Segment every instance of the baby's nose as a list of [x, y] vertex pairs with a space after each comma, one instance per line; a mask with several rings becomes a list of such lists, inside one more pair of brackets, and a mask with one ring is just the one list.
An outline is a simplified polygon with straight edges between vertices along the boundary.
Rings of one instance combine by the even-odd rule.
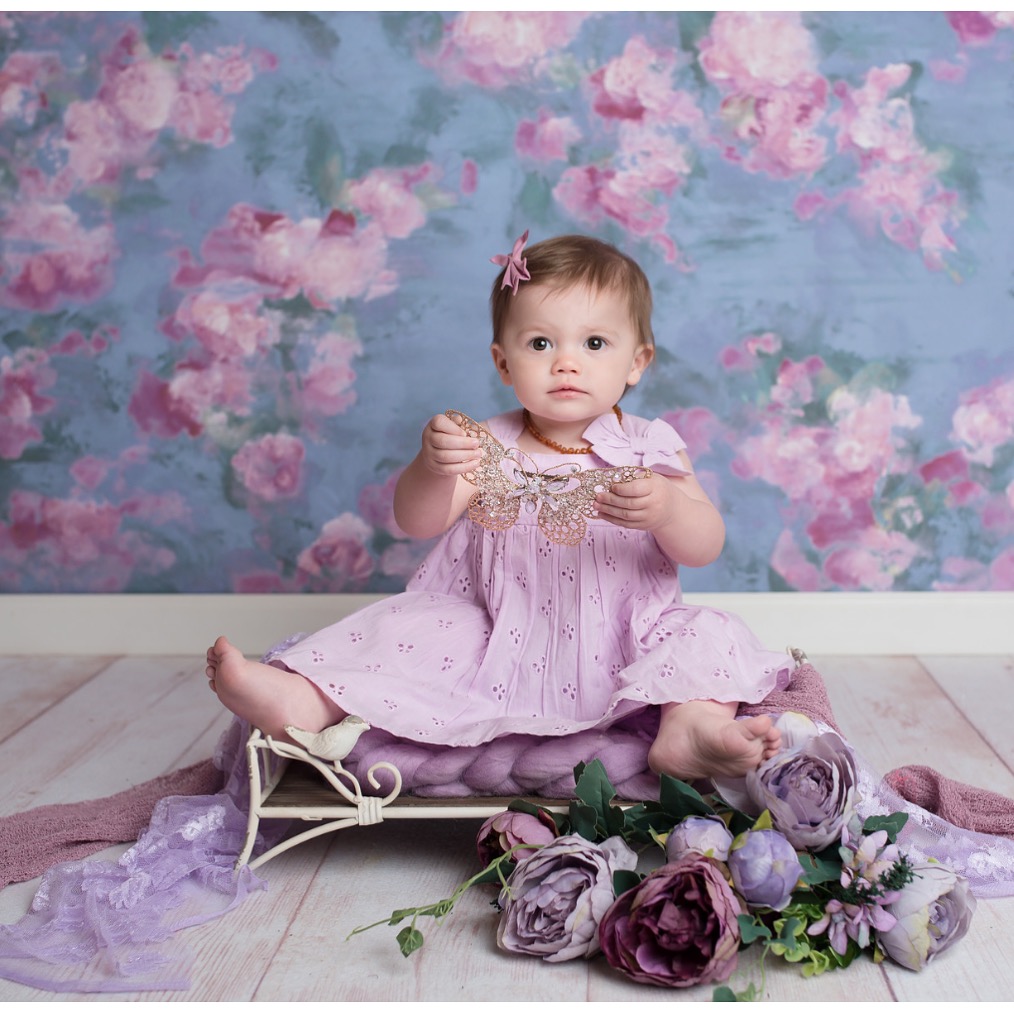
[[579, 368], [579, 364], [577, 358], [572, 354], [565, 350], [560, 350], [554, 360], [554, 371], [559, 372], [578, 372]]

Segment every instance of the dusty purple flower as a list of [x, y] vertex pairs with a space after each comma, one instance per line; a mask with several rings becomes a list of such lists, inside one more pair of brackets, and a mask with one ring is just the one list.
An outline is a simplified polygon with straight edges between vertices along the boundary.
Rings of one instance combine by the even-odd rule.
[[902, 888], [897, 898], [886, 909], [897, 919], [894, 927], [877, 935], [878, 944], [892, 959], [906, 967], [917, 971], [966, 934], [976, 905], [967, 881], [943, 866], [933, 863], [917, 863], [912, 865], [916, 877]]
[[736, 967], [740, 933], [737, 917], [742, 911], [741, 904], [726, 881], [722, 868], [715, 860], [689, 852], [679, 860], [654, 870], [637, 886], [620, 895], [606, 914], [599, 929], [600, 944], [609, 964], [638, 982], [678, 987], [728, 979]]
[[821, 850], [839, 838], [854, 809], [857, 774], [855, 760], [851, 750], [836, 733], [828, 732], [810, 738], [792, 749], [783, 751], [746, 775], [747, 790], [757, 806], [769, 810], [775, 829], [780, 830], [796, 849]]
[[[557, 828], [550, 814], [540, 811], [539, 817], [523, 812], [507, 810], [488, 818], [481, 826], [477, 835], [476, 846], [480, 865], [484, 867], [519, 844], [538, 845], [548, 845], [557, 837]], [[514, 862], [524, 853], [514, 853]]]
[[782, 834], [775, 830], [764, 829], [747, 832], [736, 839], [728, 856], [728, 865], [735, 889], [750, 908], [768, 908], [779, 912], [789, 904], [792, 893], [804, 871], [794, 848]]
[[613, 875], [616, 870], [632, 870], [636, 865], [636, 855], [619, 837], [613, 837], [598, 846], [577, 835], [566, 835], [519, 860], [499, 898], [502, 912], [497, 935], [498, 946], [507, 951], [541, 956], [549, 962], [591, 956], [599, 951], [598, 929], [600, 921], [614, 901]]
[[692, 816], [686, 818], [670, 832], [666, 840], [666, 853], [668, 861], [673, 862], [687, 852], [694, 852], [725, 861], [734, 837], [722, 819], [716, 816]]
[[807, 933], [814, 937], [826, 931], [832, 949], [843, 956], [846, 952], [849, 939], [854, 939], [862, 950], [869, 946], [872, 931], [876, 930], [880, 934], [891, 929], [897, 920], [877, 902], [860, 904], [831, 899], [825, 906], [823, 918], [807, 927]]

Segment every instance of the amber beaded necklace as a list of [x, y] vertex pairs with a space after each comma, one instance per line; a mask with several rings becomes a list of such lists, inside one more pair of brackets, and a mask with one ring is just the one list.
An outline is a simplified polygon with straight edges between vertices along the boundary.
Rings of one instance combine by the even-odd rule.
[[[576, 448], [564, 446], [548, 438], [539, 431], [534, 425], [528, 410], [524, 408], [523, 415], [524, 429], [537, 441], [551, 448], [559, 453], [569, 455], [580, 455], [592, 453], [593, 447], [582, 447]], [[618, 420], [622, 425], [622, 411], [618, 405], [614, 405], [613, 410]]]

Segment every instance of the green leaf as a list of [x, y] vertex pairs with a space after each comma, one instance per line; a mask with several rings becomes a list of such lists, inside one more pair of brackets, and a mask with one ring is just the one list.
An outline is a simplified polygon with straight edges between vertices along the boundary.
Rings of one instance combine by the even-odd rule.
[[596, 828], [603, 839], [622, 833], [624, 824], [623, 810], [619, 807], [611, 804], [617, 793], [606, 773], [604, 765], [597, 757], [585, 766], [576, 782], [575, 793], [577, 799], [594, 811]]
[[908, 813], [896, 812], [889, 815], [875, 815], [867, 819], [863, 826], [863, 832], [869, 834], [881, 830], [887, 830], [888, 838], [891, 843], [896, 842], [898, 835], [908, 820]]
[[839, 880], [841, 874], [842, 864], [840, 858], [831, 859], [823, 855], [816, 855], [804, 852], [799, 854], [799, 859], [804, 872], [801, 879], [810, 886]]
[[743, 943], [748, 945], [758, 940], [769, 940], [772, 934], [768, 927], [753, 916], [741, 913], [737, 918]]
[[715, 811], [691, 785], [663, 773], [660, 777], [660, 791], [659, 800], [664, 810], [675, 818], [677, 823], [686, 817], [712, 815]]
[[403, 928], [398, 934], [396, 938], [403, 956], [408, 957], [415, 951], [422, 947], [424, 941], [422, 932], [412, 926]]
[[613, 876], [613, 886], [614, 892], [617, 897], [638, 886], [644, 877], [633, 870], [615, 870]]
[[712, 998], [712, 1002], [737, 1002], [738, 998], [735, 992], [727, 985], [717, 986], [713, 991]]
[[596, 811], [592, 807], [580, 804], [575, 801], [571, 801], [570, 808], [570, 820], [573, 833], [585, 838], [590, 841], [595, 841], [597, 836], [596, 827]]

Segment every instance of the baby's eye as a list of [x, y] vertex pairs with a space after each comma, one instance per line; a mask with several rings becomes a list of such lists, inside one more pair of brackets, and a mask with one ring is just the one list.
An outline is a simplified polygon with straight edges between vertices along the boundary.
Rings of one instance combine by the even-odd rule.
[[529, 342], [529, 346], [535, 351], [545, 351], [550, 347], [550, 343], [548, 339], [544, 337], [536, 337]]
[[600, 350], [606, 347], [606, 343], [605, 339], [599, 336], [591, 336], [586, 341], [586, 346], [592, 350]]

